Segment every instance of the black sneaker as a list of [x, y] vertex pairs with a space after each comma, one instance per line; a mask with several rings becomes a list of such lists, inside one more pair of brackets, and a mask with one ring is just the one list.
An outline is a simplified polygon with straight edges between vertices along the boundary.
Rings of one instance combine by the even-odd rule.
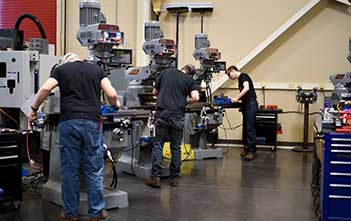
[[174, 187], [177, 187], [179, 185], [178, 180], [176, 177], [171, 177], [169, 181], [169, 184]]
[[250, 153], [248, 153], [242, 158], [246, 161], [252, 161], [256, 159], [256, 154]]
[[146, 179], [145, 182], [145, 184], [151, 187], [156, 188], [160, 188], [160, 178], [158, 177], [151, 177], [150, 179]]

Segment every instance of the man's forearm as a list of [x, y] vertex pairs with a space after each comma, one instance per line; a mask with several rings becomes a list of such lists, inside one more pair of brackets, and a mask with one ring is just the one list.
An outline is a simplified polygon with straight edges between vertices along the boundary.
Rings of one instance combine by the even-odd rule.
[[116, 96], [111, 96], [113, 97], [108, 97], [108, 99], [110, 103], [110, 105], [114, 106], [119, 108], [120, 104], [119, 106], [118, 97]]
[[43, 102], [50, 93], [50, 90], [44, 90], [42, 89], [38, 91], [34, 104], [31, 106], [35, 109], [38, 109]]
[[241, 91], [237, 97], [238, 101], [239, 100], [250, 90], [245, 90], [245, 89]]

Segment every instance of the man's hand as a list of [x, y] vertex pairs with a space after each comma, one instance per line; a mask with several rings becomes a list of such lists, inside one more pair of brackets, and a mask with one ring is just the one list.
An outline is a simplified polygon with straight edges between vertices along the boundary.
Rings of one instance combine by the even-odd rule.
[[32, 110], [30, 113], [29, 118], [29, 122], [31, 123], [37, 119], [37, 112]]
[[231, 103], [235, 103], [239, 102], [239, 99], [235, 97], [233, 98], [231, 98]]
[[120, 102], [117, 98], [116, 105], [115, 106], [116, 110], [119, 110], [121, 107]]

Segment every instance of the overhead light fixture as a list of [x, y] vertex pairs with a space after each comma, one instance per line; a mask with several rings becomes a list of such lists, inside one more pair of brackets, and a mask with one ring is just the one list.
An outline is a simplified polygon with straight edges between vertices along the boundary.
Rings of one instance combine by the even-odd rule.
[[213, 12], [213, 8], [212, 6], [198, 7], [194, 6], [196, 7], [192, 7], [191, 10], [192, 12], [196, 13], [200, 13]]
[[169, 6], [171, 7], [167, 7], [166, 10], [171, 13], [178, 13], [176, 14], [180, 13], [184, 13], [189, 11], [189, 8], [185, 6]]
[[205, 9], [211, 10], [211, 7], [213, 11], [213, 4], [211, 3], [192, 2], [191, 2], [187, 2], [183, 3], [165, 3], [162, 8], [162, 11], [166, 12], [167, 10], [168, 12], [168, 8], [179, 8], [184, 7], [188, 8], [188, 11], [190, 11], [194, 12], [193, 9], [200, 9], [207, 10]]
[[164, 4], [165, 0], [152, 0], [152, 6], [153, 10], [157, 17], [157, 20], [160, 20], [158, 19], [161, 13], [163, 4]]

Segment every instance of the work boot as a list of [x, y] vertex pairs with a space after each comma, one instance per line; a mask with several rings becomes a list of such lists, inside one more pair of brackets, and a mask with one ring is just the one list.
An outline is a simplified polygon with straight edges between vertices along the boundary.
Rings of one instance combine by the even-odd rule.
[[256, 159], [256, 154], [252, 153], [250, 153], [250, 152], [246, 154], [243, 158], [245, 161], [252, 161]]
[[77, 221], [78, 220], [77, 217], [72, 217], [66, 216], [63, 212], [62, 210], [59, 215], [59, 220], [62, 221]]
[[245, 147], [244, 145], [243, 150], [240, 154], [240, 156], [243, 158], [246, 154], [247, 156], [248, 151], [248, 147], [246, 145]]
[[102, 210], [99, 216], [98, 217], [90, 218], [90, 221], [107, 221], [109, 217], [107, 212], [106, 210]]
[[145, 184], [151, 187], [156, 188], [160, 188], [160, 178], [158, 177], [151, 177], [150, 179], [146, 179], [145, 182]]
[[171, 177], [169, 181], [169, 184], [174, 187], [177, 187], [179, 185], [177, 177]]

